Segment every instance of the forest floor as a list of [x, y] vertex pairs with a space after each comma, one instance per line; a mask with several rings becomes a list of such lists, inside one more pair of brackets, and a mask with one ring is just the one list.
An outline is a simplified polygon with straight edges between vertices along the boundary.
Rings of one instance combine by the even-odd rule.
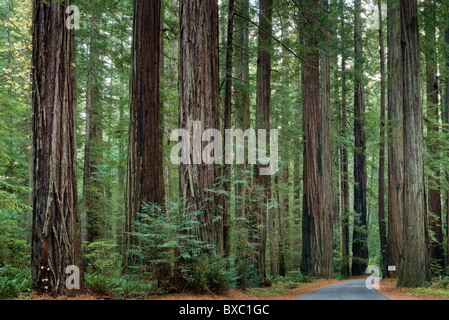
[[[317, 279], [312, 282], [300, 283], [294, 288], [290, 288], [282, 283], [274, 283], [271, 287], [257, 288], [252, 288], [245, 291], [238, 289], [232, 289], [222, 294], [195, 294], [187, 292], [183, 293], [156, 295], [151, 295], [143, 299], [148, 300], [232, 300], [293, 300], [301, 295], [311, 291], [334, 285], [346, 280], [330, 279]], [[44, 295], [37, 295], [33, 293], [28, 296], [21, 298], [27, 300], [120, 300], [120, 297], [106, 296], [99, 296], [95, 294], [89, 294], [79, 295], [73, 298], [63, 296], [55, 298]], [[367, 277], [349, 277], [348, 280], [362, 279]]]
[[433, 286], [413, 289], [397, 287], [397, 279], [393, 279], [385, 278], [380, 283], [380, 287], [377, 291], [392, 300], [449, 300], [449, 289], [438, 288]]
[[[301, 283], [294, 288], [290, 288], [281, 283], [274, 284], [270, 287], [249, 289], [245, 291], [238, 289], [232, 289], [222, 294], [195, 294], [186, 292], [174, 294], [152, 295], [144, 298], [144, 300], [209, 300], [292, 300], [308, 292], [337, 284], [349, 280], [365, 279], [366, 275], [365, 276], [351, 277], [345, 280], [331, 279], [317, 279], [313, 282]], [[449, 300], [449, 289], [445, 289], [433, 287], [428, 287], [415, 289], [401, 288], [397, 288], [397, 279], [392, 280], [387, 278], [380, 282], [380, 287], [377, 291], [392, 300]], [[55, 298], [48, 296], [39, 296], [32, 293], [31, 295], [21, 298], [27, 300], [120, 300], [120, 297], [106, 296], [100, 296], [93, 294], [86, 294], [77, 296], [73, 298], [63, 296]]]

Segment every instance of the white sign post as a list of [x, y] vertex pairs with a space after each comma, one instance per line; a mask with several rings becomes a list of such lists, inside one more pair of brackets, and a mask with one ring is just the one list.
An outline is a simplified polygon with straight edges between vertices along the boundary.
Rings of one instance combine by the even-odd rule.
[[396, 270], [396, 266], [388, 266], [388, 270], [390, 273], [391, 283], [393, 283], [393, 279], [394, 273]]

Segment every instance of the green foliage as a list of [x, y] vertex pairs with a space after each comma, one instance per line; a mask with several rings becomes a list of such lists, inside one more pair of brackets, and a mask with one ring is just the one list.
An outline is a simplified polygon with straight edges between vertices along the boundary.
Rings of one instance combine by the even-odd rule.
[[253, 287], [259, 287], [262, 285], [263, 281], [260, 274], [255, 267], [250, 261], [246, 259], [241, 259], [243, 260], [236, 261], [236, 266], [235, 266], [237, 277], [236, 282], [236, 286], [244, 290]]
[[276, 281], [289, 281], [293, 282], [297, 284], [302, 283], [307, 283], [315, 281], [313, 280], [315, 279], [311, 276], [302, 274], [301, 271], [297, 270], [291, 270], [293, 271], [288, 271], [285, 277], [278, 277], [277, 276]]
[[191, 257], [182, 270], [183, 278], [186, 283], [185, 288], [196, 293], [207, 293], [205, 292], [221, 293], [234, 287], [236, 277], [232, 268], [227, 268], [227, 261], [224, 259], [214, 254], [199, 254]]
[[88, 288], [89, 288], [96, 293], [101, 294], [105, 294], [108, 292], [109, 288], [108, 284], [109, 282], [108, 277], [104, 275], [96, 273], [85, 273], [85, 281]]
[[6, 266], [1, 268], [0, 269], [0, 299], [11, 299], [16, 298], [21, 295], [28, 294], [31, 292], [32, 285], [31, 272], [27, 269], [20, 269], [12, 267]]
[[137, 231], [132, 235], [138, 238], [138, 245], [129, 251], [139, 259], [136, 265], [130, 266], [139, 276], [150, 276], [150, 279], [157, 280], [157, 266], [164, 264], [171, 266], [178, 263], [181, 267], [181, 273], [183, 288], [195, 292], [223, 292], [234, 285], [236, 278], [233, 268], [227, 268], [230, 262], [213, 253], [215, 249], [196, 239], [192, 232], [193, 229], [198, 222], [191, 216], [199, 213], [181, 212], [181, 203], [171, 203], [166, 210], [155, 204], [145, 204], [136, 222]]
[[159, 291], [154, 281], [150, 281], [141, 279], [137, 279], [127, 276], [118, 278], [114, 278], [109, 282], [109, 286], [110, 290], [114, 295], [123, 299], [130, 299], [143, 298], [153, 293], [158, 293]]
[[132, 299], [145, 297], [152, 293], [157, 293], [155, 282], [136, 278], [135, 276], [127, 275], [119, 277], [117, 276], [108, 276], [98, 273], [85, 273], [85, 279], [87, 287], [91, 289], [94, 293], [102, 295], [111, 295], [123, 299]]
[[417, 288], [413, 288], [409, 290], [416, 295], [423, 296], [428, 296], [441, 297], [448, 298], [449, 296], [449, 291], [444, 289], [440, 289], [432, 287], [421, 287]]
[[104, 275], [111, 274], [115, 272], [119, 259], [119, 255], [117, 251], [117, 245], [109, 241], [97, 241], [87, 245], [87, 249], [86, 258], [88, 262], [87, 271], [90, 272], [98, 272]]
[[432, 275], [436, 276], [437, 277], [441, 277], [444, 273], [444, 269], [441, 265], [441, 261], [437, 259], [431, 259], [430, 264], [430, 268]]

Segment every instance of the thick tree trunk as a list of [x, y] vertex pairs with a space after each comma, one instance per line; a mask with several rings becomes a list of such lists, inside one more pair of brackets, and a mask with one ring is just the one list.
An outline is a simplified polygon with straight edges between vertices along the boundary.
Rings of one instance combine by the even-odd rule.
[[[80, 230], [77, 201], [76, 154], [75, 129], [76, 107], [74, 102], [75, 82], [72, 76], [72, 61], [71, 56], [73, 33], [65, 26], [65, 7], [57, 2], [45, 3], [41, 0], [35, 0], [33, 7], [33, 50], [32, 59], [33, 71], [32, 118], [33, 182], [33, 219], [31, 260], [33, 287], [38, 293], [63, 294], [72, 295], [77, 292], [71, 288], [83, 290], [84, 285]], [[71, 276], [77, 266], [80, 275], [71, 281], [67, 277]], [[69, 6], [71, 1], [66, 1], [64, 5]]]
[[[432, 140], [439, 130], [438, 126], [439, 118], [438, 104], [439, 104], [437, 72], [437, 54], [436, 50], [437, 46], [435, 20], [435, 3], [432, 1], [426, 2], [425, 12], [426, 14], [425, 27], [426, 40], [429, 42], [425, 48], [426, 64], [426, 80], [427, 102], [427, 115], [430, 122], [427, 127], [428, 134]], [[435, 240], [431, 242], [431, 256], [443, 271], [445, 265], [444, 260], [442, 217], [441, 195], [438, 189], [440, 183], [439, 179], [440, 173], [440, 169], [436, 160], [437, 165], [431, 163], [431, 169], [435, 178], [429, 177], [428, 205], [429, 217], [429, 226], [434, 235]], [[438, 144], [430, 142], [429, 151], [432, 155], [438, 155]]]
[[355, 120], [354, 127], [355, 142], [354, 163], [354, 178], [355, 182], [354, 191], [354, 211], [356, 215], [354, 221], [353, 242], [352, 249], [353, 253], [352, 266], [352, 275], [360, 275], [365, 273], [368, 261], [367, 232], [367, 215], [366, 186], [367, 182], [365, 154], [366, 148], [365, 140], [364, 115], [365, 110], [364, 101], [363, 66], [362, 22], [361, 17], [362, 8], [361, 4], [361, 0], [354, 0], [354, 34], [355, 58], [354, 67], [355, 71], [354, 78], [354, 116]]
[[[128, 175], [126, 197], [126, 214], [125, 231], [127, 235], [123, 263], [123, 269], [126, 273], [128, 267], [136, 263], [137, 256], [126, 251], [138, 245], [138, 239], [131, 234], [135, 230], [135, 224], [139, 213], [154, 214], [150, 212], [143, 212], [144, 203], [164, 206], [164, 191], [163, 174], [161, 117], [159, 87], [160, 39], [160, 20], [161, 0], [150, 1], [134, 0], [133, 40], [132, 47], [132, 66], [130, 90], [130, 116], [128, 162]], [[157, 266], [159, 285], [165, 277], [165, 266]], [[157, 252], [154, 252], [154, 259], [157, 259]]]
[[388, 275], [388, 258], [387, 235], [387, 231], [385, 217], [385, 132], [386, 112], [385, 114], [386, 106], [386, 89], [385, 66], [385, 59], [384, 38], [383, 31], [382, 8], [382, 2], [379, 0], [378, 5], [379, 30], [380, 58], [381, 84], [381, 106], [380, 117], [381, 125], [380, 123], [379, 167], [379, 178], [378, 201], [378, 207], [379, 205], [378, 214], [381, 257], [381, 266], [383, 275]]
[[[399, 0], [388, 0], [388, 30], [387, 34], [388, 48], [388, 61], [387, 65], [388, 79], [388, 253], [388, 264], [399, 267], [402, 247], [403, 230], [404, 180], [404, 174], [403, 170], [404, 164], [403, 129], [403, 75], [401, 45], [401, 32], [400, 23]], [[398, 273], [401, 271], [397, 267]]]
[[422, 112], [420, 92], [420, 71], [418, 29], [417, 0], [400, 0], [401, 29], [402, 33], [402, 53], [404, 94], [403, 98], [404, 116], [404, 208], [403, 247], [398, 286], [413, 287], [423, 286], [429, 279], [429, 264], [426, 240], [426, 218], [424, 201], [423, 142], [423, 131]]
[[[317, 49], [318, 41], [310, 36], [305, 39], [306, 45], [305, 60], [303, 66], [303, 115], [305, 140], [304, 161], [303, 246], [301, 269], [306, 273], [317, 277], [330, 278], [333, 273], [333, 253], [332, 249], [333, 239], [333, 227], [332, 164], [330, 126], [330, 82], [329, 61], [326, 51], [320, 53]], [[316, 0], [308, 0], [309, 8], [321, 4]], [[312, 26], [305, 26], [309, 31]], [[321, 68], [321, 83], [320, 80], [320, 66]], [[321, 102], [320, 99], [320, 86], [321, 88]]]
[[[210, 129], [219, 129], [219, 78], [218, 35], [218, 5], [216, 0], [180, 0], [180, 7], [179, 72], [179, 88], [180, 104], [179, 123], [181, 128], [185, 128], [193, 137], [193, 121], [200, 121], [203, 130]], [[191, 159], [193, 164], [181, 164], [179, 168], [179, 194], [183, 202], [184, 209], [192, 213], [191, 219], [199, 222], [195, 227], [194, 233], [199, 241], [219, 248], [221, 242], [219, 238], [221, 223], [217, 222], [214, 206], [207, 198], [213, 198], [213, 194], [209, 190], [213, 190], [215, 177], [215, 164], [197, 164]], [[191, 153], [192, 157], [201, 156], [194, 154], [192, 148]]]

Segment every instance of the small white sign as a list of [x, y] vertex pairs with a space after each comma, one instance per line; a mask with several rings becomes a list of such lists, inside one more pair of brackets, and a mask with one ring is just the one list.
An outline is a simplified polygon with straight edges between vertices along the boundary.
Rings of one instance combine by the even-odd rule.
[[388, 271], [392, 272], [396, 271], [396, 266], [388, 266]]

